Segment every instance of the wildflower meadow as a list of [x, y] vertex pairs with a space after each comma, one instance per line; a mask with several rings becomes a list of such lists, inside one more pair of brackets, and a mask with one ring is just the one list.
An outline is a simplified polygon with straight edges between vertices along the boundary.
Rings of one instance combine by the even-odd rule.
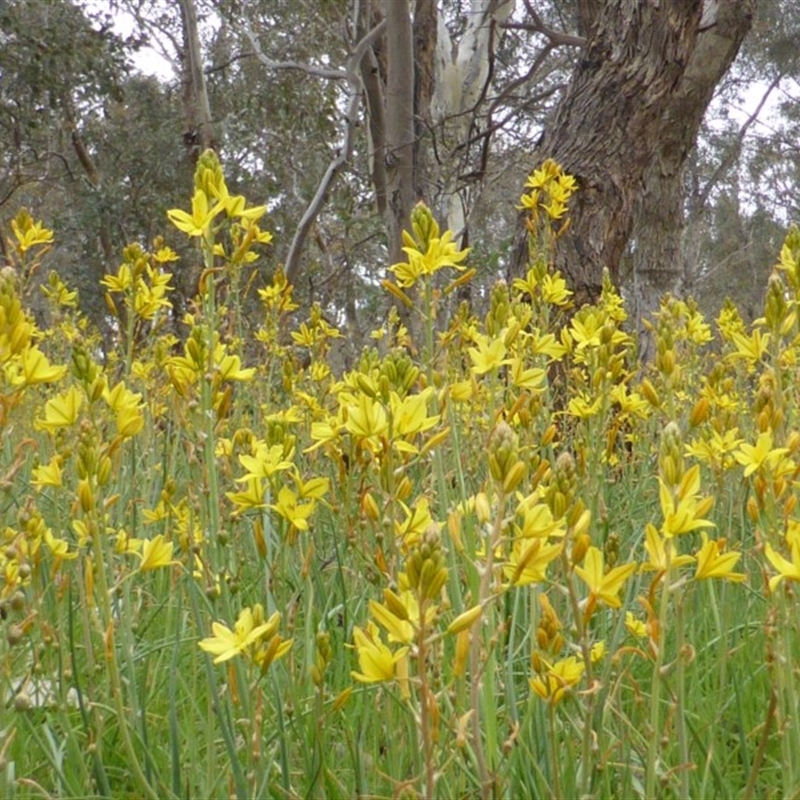
[[388, 267], [383, 284], [394, 307], [350, 369], [333, 368], [331, 351], [342, 334], [315, 305], [302, 315], [280, 270], [259, 285], [260, 319], [245, 326], [239, 297], [270, 237], [264, 208], [229, 192], [217, 157], [201, 155], [189, 209], [172, 209], [163, 223], [190, 239], [202, 264], [196, 303], [173, 325], [172, 278], [184, 265], [163, 240], [128, 247], [103, 282], [117, 344], [106, 356], [70, 288], [54, 273], [41, 283], [49, 306], [46, 325], [36, 323], [26, 301], [38, 263], [57, 235], [24, 210], [16, 216], [0, 281], [0, 700], [0, 798], [19, 798], [774, 798], [800, 795], [799, 615], [800, 551], [800, 231], [790, 231], [770, 277], [761, 318], [748, 325], [729, 302], [715, 320], [705, 319], [692, 301], [666, 297], [648, 325], [655, 357], [642, 364], [624, 300], [607, 279], [599, 303], [575, 309], [570, 288], [552, 264], [553, 245], [568, 223], [575, 181], [550, 160], [529, 177], [520, 205], [529, 213], [530, 261], [526, 277], [492, 287], [485, 314], [453, 299], [477, 269], [422, 204], [416, 207], [405, 235], [407, 261]]

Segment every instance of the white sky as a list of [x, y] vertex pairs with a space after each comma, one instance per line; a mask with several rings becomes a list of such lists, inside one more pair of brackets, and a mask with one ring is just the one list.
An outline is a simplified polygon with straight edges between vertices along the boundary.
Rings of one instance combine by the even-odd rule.
[[[175, 78], [175, 72], [170, 61], [161, 54], [156, 47], [145, 47], [132, 55], [131, 60], [136, 70], [146, 75], [151, 75], [163, 81], [169, 81]], [[113, 31], [120, 36], [127, 36], [134, 32], [137, 28], [135, 20], [132, 16], [123, 10], [119, 10], [114, 14]], [[81, 5], [90, 11], [103, 12], [108, 10], [107, 4], [101, 0], [82, 0]], [[180, 13], [176, 6], [175, 13]]]

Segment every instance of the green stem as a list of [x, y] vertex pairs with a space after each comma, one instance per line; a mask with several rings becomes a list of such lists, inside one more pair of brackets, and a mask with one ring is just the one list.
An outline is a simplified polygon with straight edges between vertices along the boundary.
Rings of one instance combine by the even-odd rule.
[[[481, 785], [481, 797], [485, 800], [489, 800], [491, 793], [492, 778], [487, 760], [482, 734], [482, 728], [494, 730], [493, 717], [496, 713], [496, 697], [489, 696], [488, 687], [484, 687], [483, 702], [481, 702], [481, 684], [484, 677], [490, 674], [492, 667], [488, 660], [481, 666], [481, 647], [483, 637], [476, 631], [470, 643], [470, 659], [472, 726], [472, 739]], [[482, 606], [488, 602], [494, 568], [494, 551], [501, 538], [507, 498], [502, 489], [498, 496], [498, 506], [493, 527], [484, 537], [484, 554], [485, 560], [480, 577], [478, 601]], [[488, 629], [492, 630], [491, 620]]]
[[431, 733], [430, 694], [427, 671], [427, 631], [425, 621], [427, 610], [427, 601], [423, 596], [419, 603], [419, 615], [420, 619], [418, 641], [417, 668], [420, 685], [420, 701], [419, 705], [420, 719], [420, 729], [425, 767], [425, 800], [433, 800], [435, 788], [435, 774], [436, 776], [433, 738]]
[[562, 797], [560, 779], [560, 761], [555, 722], [555, 705], [552, 701], [548, 703], [548, 714], [551, 757], [550, 761], [553, 767], [553, 799], [558, 800]]
[[127, 760], [127, 767], [131, 772], [143, 795], [152, 800], [159, 800], [160, 795], [153, 789], [146, 777], [137, 755], [130, 733], [128, 721], [130, 714], [125, 707], [122, 681], [117, 660], [117, 649], [114, 643], [114, 627], [108, 582], [106, 576], [106, 561], [102, 535], [103, 525], [95, 511], [94, 527], [95, 533], [92, 538], [92, 547], [96, 565], [96, 575], [97, 589], [95, 593], [101, 613], [101, 617], [104, 628], [103, 634], [108, 640], [106, 644], [106, 662], [111, 685], [112, 698], [117, 716], [122, 743]]
[[662, 669], [664, 665], [665, 636], [668, 614], [671, 572], [671, 547], [666, 547], [666, 567], [662, 580], [662, 586], [659, 613], [658, 641], [655, 643], [656, 651], [651, 689], [650, 708], [650, 734], [646, 767], [646, 776], [645, 797], [651, 798], [656, 796], [655, 790], [658, 773], [660, 733], [660, 694], [662, 678]]
[[684, 650], [684, 612], [683, 593], [681, 592], [676, 602], [677, 665], [676, 670], [676, 729], [679, 747], [680, 769], [680, 797], [684, 800], [689, 800], [689, 760], [688, 741], [686, 728], [685, 689], [685, 670], [686, 660]]
[[[562, 550], [561, 557], [562, 566], [573, 618], [577, 631], [584, 663], [586, 684], [591, 688], [593, 681], [590, 638], [588, 625], [581, 608], [574, 582], [572, 569], [566, 550]], [[594, 730], [593, 721], [597, 692], [590, 691], [584, 715], [583, 725], [580, 790], [581, 796], [586, 796], [589, 791], [589, 787], [593, 770], [592, 746]]]

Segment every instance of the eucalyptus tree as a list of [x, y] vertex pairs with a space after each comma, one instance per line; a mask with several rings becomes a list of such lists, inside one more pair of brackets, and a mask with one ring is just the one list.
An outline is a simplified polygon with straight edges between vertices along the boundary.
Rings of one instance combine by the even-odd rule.
[[52, 259], [63, 268], [68, 264], [80, 264], [82, 269], [73, 271], [74, 283], [93, 284], [113, 257], [115, 219], [98, 153], [86, 135], [87, 122], [102, 115], [105, 104], [120, 101], [126, 73], [126, 42], [112, 32], [111, 18], [103, 13], [91, 17], [70, 0], [54, 3], [41, 0], [8, 0], [0, 5], [0, 154], [0, 219], [7, 222], [20, 206], [28, 206], [61, 230], [60, 244]]
[[[537, 158], [552, 157], [577, 178], [581, 187], [572, 210], [572, 224], [568, 233], [559, 240], [558, 265], [576, 289], [577, 304], [599, 298], [603, 269], [608, 269], [615, 284], [621, 281], [620, 265], [634, 235], [637, 298], [644, 311], [651, 309], [659, 292], [675, 287], [679, 273], [674, 270], [682, 221], [681, 204], [682, 169], [716, 85], [731, 64], [752, 21], [754, 0], [663, 2], [632, 0], [608, 1], [578, 4], [577, 31], [584, 39], [573, 73], [536, 153]], [[511, 269], [512, 274], [523, 269], [527, 259], [524, 234], [521, 230]]]

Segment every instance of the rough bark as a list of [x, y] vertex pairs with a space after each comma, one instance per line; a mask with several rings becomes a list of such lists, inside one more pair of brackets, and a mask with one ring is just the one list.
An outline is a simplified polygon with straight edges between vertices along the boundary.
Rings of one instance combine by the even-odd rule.
[[706, 1], [696, 44], [677, 90], [664, 102], [660, 122], [660, 133], [652, 160], [645, 171], [642, 191], [636, 206], [633, 234], [634, 308], [640, 326], [641, 356], [649, 357], [650, 339], [640, 322], [654, 311], [665, 293], [678, 291], [684, 279], [681, 238], [684, 225], [683, 204], [683, 167], [696, 139], [704, 115], [718, 84], [733, 62], [752, 23], [754, 0], [729, 0], [723, 3]]
[[[569, 86], [537, 150], [537, 163], [550, 156], [578, 179], [580, 189], [571, 208], [572, 227], [560, 240], [555, 262], [575, 288], [577, 305], [598, 299], [601, 290], [603, 269], [607, 267], [613, 280], [618, 283], [620, 261], [631, 234], [636, 203], [647, 171], [665, 134], [663, 113], [682, 85], [684, 75], [697, 42], [703, 5], [702, 0], [608, 0], [597, 14]], [[511, 276], [523, 273], [527, 262], [527, 244], [524, 229], [520, 224], [510, 265]]]

